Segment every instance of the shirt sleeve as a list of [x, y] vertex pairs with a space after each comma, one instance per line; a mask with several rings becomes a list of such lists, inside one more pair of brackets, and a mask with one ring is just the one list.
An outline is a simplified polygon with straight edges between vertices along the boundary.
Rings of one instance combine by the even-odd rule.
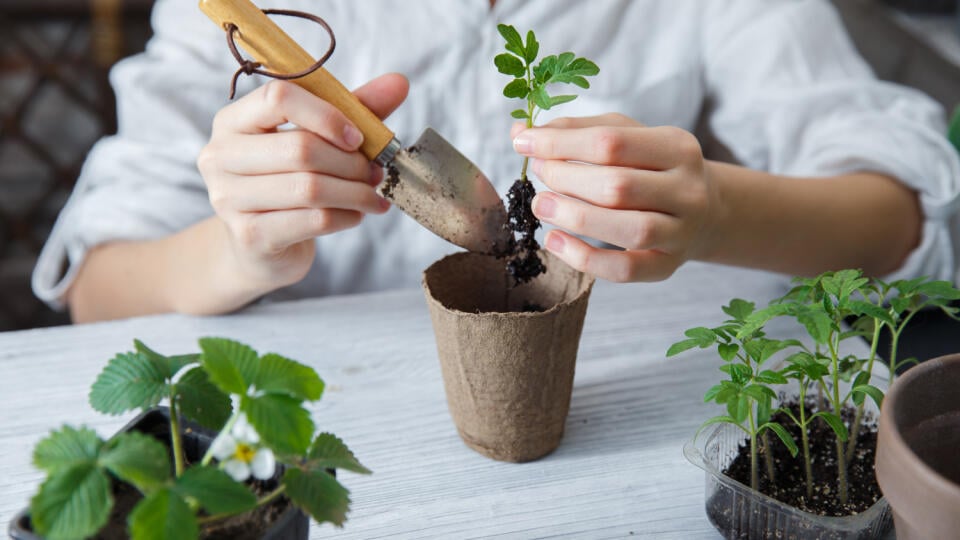
[[922, 275], [959, 282], [956, 255], [960, 247], [960, 159], [946, 138], [945, 113], [938, 103], [916, 90], [877, 80], [854, 48], [834, 8], [823, 0], [729, 0], [707, 4], [703, 46], [705, 82], [713, 111], [709, 124], [714, 133], [744, 166], [792, 176], [825, 176], [860, 171], [871, 171], [889, 175], [918, 192], [925, 218], [921, 242], [889, 280]]
[[99, 244], [119, 240], [141, 240], [162, 237], [184, 228], [212, 214], [206, 190], [195, 164], [197, 154], [208, 139], [213, 115], [226, 103], [233, 66], [221, 31], [196, 8], [196, 2], [188, 0], [162, 0], [156, 4], [152, 17], [154, 36], [143, 53], [120, 62], [111, 70], [110, 79], [117, 99], [118, 133], [98, 142], [87, 157], [73, 192], [59, 216], [34, 269], [32, 285], [37, 296], [55, 307], [62, 307], [62, 300], [88, 250]]

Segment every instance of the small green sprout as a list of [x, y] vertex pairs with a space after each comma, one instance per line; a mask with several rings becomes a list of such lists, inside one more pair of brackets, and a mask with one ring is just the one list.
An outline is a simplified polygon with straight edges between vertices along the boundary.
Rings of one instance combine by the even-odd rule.
[[[547, 56], [535, 64], [541, 47], [532, 30], [527, 32], [525, 41], [513, 26], [500, 24], [497, 29], [505, 41], [506, 52], [495, 56], [494, 62], [499, 72], [514, 77], [502, 90], [505, 97], [523, 99], [526, 103], [525, 108], [514, 110], [512, 116], [518, 119], [524, 119], [528, 128], [532, 127], [540, 111], [575, 100], [577, 96], [572, 94], [551, 96], [547, 89], [551, 85], [561, 83], [571, 84], [585, 89], [591, 86], [585, 77], [597, 75], [600, 71], [596, 64], [571, 52]], [[547, 270], [536, 252], [541, 248], [534, 235], [541, 223], [532, 211], [531, 204], [536, 192], [527, 175], [529, 157], [524, 156], [520, 177], [510, 188], [508, 194], [508, 222], [505, 227], [521, 237], [512, 242], [503, 255], [508, 256], [507, 271], [518, 284], [528, 281]]]
[[[598, 75], [600, 69], [594, 62], [570, 52], [544, 57], [539, 63], [534, 64], [539, 53], [539, 44], [532, 29], [527, 32], [525, 42], [514, 26], [499, 24], [498, 31], [506, 42], [505, 47], [507, 51], [496, 56], [494, 60], [499, 72], [514, 77], [502, 90], [505, 97], [522, 99], [526, 101], [526, 107], [514, 110], [511, 114], [515, 119], [524, 119], [528, 128], [533, 127], [539, 112], [574, 100], [577, 96], [573, 94], [549, 95], [548, 86], [558, 83], [572, 84], [587, 90], [590, 86], [586, 77]], [[528, 158], [524, 158], [520, 179], [526, 181]]]
[[[717, 344], [719, 356], [726, 364], [720, 369], [732, 377], [709, 389], [705, 400], [727, 405], [728, 414], [710, 419], [704, 425], [721, 422], [736, 424], [751, 437], [751, 485], [756, 489], [757, 466], [754, 454], [757, 434], [764, 425], [753, 418], [767, 419], [770, 406], [764, 396], [778, 395], [773, 387], [794, 380], [798, 385], [799, 415], [783, 407], [774, 410], [785, 415], [799, 428], [808, 496], [812, 495], [814, 482], [808, 433], [812, 422], [819, 418], [829, 426], [836, 436], [837, 470], [837, 495], [841, 503], [846, 503], [848, 496], [847, 470], [853, 458], [863, 419], [865, 400], [870, 397], [880, 408], [885, 393], [871, 382], [881, 332], [885, 329], [891, 335], [891, 349], [888, 356], [891, 383], [898, 368], [908, 362], [896, 359], [899, 340], [909, 321], [922, 310], [937, 308], [956, 319], [958, 310], [952, 303], [960, 299], [960, 291], [949, 282], [931, 280], [925, 277], [888, 283], [876, 278], [867, 278], [860, 270], [842, 270], [808, 278], [794, 278], [795, 286], [783, 297], [774, 300], [765, 308], [756, 311], [752, 303], [736, 299], [723, 310], [733, 318], [716, 329], [696, 328], [686, 331], [688, 338], [673, 345], [668, 352], [668, 357], [696, 346], [704, 348]], [[813, 343], [812, 347], [795, 340], [779, 341], [768, 339], [763, 332], [766, 324], [777, 317], [788, 317], [804, 328]], [[770, 346], [778, 351], [793, 348], [797, 349], [785, 358], [780, 370], [759, 371], [759, 366], [770, 357], [764, 352]], [[841, 344], [852, 338], [864, 338], [871, 347], [867, 358], [843, 353]], [[852, 404], [856, 406], [856, 413], [850, 425], [845, 424], [842, 413]], [[816, 388], [818, 398], [809, 415], [807, 392]], [[799, 453], [791, 437], [780, 436], [792, 455]], [[747, 395], [746, 389], [755, 384], [766, 386]], [[768, 474], [772, 482], [772, 468], [768, 467]], [[772, 426], [767, 429], [780, 433]]]

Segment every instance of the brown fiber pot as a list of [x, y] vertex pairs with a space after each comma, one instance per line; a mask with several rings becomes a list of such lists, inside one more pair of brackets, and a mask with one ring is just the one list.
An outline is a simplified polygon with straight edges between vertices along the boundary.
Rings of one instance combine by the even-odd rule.
[[877, 447], [876, 470], [877, 480], [894, 513], [897, 540], [960, 538], [960, 354], [952, 354], [927, 361], [910, 369], [892, 385], [882, 405]]
[[[471, 448], [484, 455], [497, 460], [521, 462], [537, 459], [553, 451], [562, 439], [572, 391], [576, 357], [593, 278], [573, 269], [547, 252], [540, 252], [548, 271], [529, 283], [513, 288], [502, 259], [466, 252], [448, 256], [431, 265], [424, 273], [423, 284], [434, 329], [449, 410], [462, 440]], [[542, 312], [523, 312], [530, 303], [542, 307]]]

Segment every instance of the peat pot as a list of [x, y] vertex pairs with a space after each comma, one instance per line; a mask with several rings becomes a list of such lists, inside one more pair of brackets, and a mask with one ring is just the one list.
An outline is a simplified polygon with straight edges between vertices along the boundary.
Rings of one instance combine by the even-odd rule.
[[540, 251], [547, 272], [525, 284], [514, 287], [512, 278], [505, 272], [505, 260], [468, 252], [456, 253], [434, 263], [424, 272], [423, 285], [434, 329], [449, 410], [460, 436], [467, 446], [490, 458], [514, 462], [531, 461], [550, 453], [559, 445], [563, 434], [571, 396], [577, 352], [593, 278], [573, 269], [548, 252]]

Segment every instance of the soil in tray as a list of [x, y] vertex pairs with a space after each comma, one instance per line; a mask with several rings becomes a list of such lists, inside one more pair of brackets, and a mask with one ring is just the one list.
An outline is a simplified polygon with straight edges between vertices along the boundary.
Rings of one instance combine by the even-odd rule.
[[[846, 516], [863, 512], [875, 503], [881, 496], [874, 469], [877, 432], [876, 421], [865, 416], [864, 426], [860, 430], [854, 456], [848, 469], [848, 503], [840, 504], [838, 496], [836, 446], [835, 434], [824, 421], [817, 419], [810, 424], [809, 436], [814, 487], [812, 497], [807, 497], [802, 449], [794, 458], [775, 434], [769, 433], [768, 438], [771, 444], [774, 463], [775, 480], [771, 481], [767, 474], [762, 447], [758, 453], [759, 477], [759, 490], [766, 495], [806, 512], [827, 516]], [[750, 466], [749, 443], [741, 445], [739, 454], [723, 473], [745, 485], [750, 486]], [[802, 438], [799, 429], [783, 412], [774, 414], [772, 420], [778, 422], [788, 430], [799, 446]], [[799, 404], [795, 401], [786, 404], [799, 419]], [[849, 426], [855, 411], [848, 408], [843, 415], [845, 421]], [[814, 412], [808, 404], [806, 413], [808, 418]]]

